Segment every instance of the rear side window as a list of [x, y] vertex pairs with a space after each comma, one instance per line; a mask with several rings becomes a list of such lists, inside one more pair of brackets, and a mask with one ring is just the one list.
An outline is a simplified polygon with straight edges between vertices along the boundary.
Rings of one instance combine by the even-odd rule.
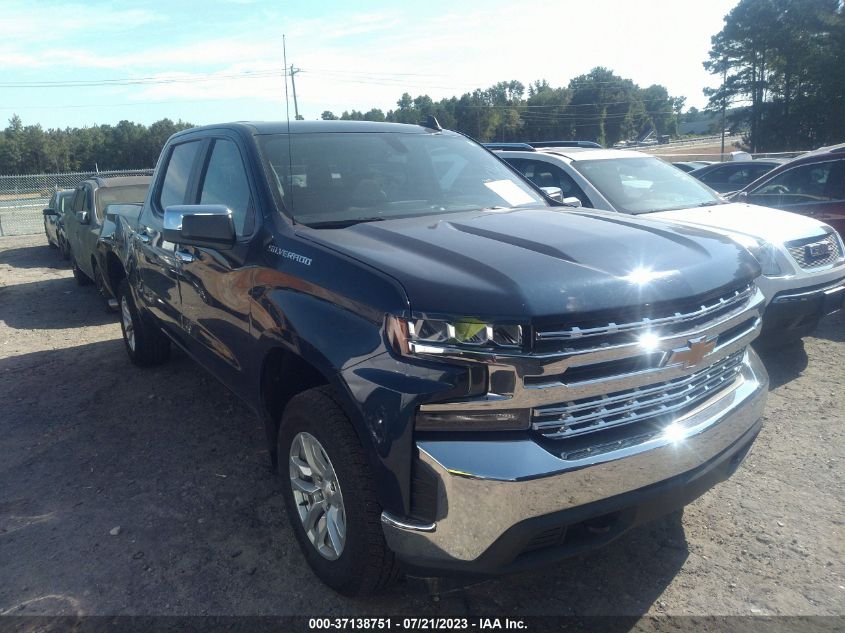
[[732, 168], [723, 166], [723, 167], [716, 168], [698, 177], [699, 180], [705, 183], [710, 183], [723, 182], [727, 180], [733, 172]]
[[200, 146], [199, 140], [176, 145], [173, 149], [169, 158], [164, 178], [158, 199], [159, 205], [162, 210], [171, 205], [185, 204], [192, 168]]
[[201, 187], [200, 204], [224, 205], [231, 210], [237, 236], [246, 235], [252, 233], [252, 210], [250, 188], [243, 161], [236, 144], [229, 140], [219, 139], [215, 141]]

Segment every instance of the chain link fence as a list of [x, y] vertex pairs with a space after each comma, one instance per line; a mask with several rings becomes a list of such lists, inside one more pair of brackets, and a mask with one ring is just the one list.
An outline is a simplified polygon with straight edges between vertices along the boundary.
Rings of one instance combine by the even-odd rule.
[[42, 232], [44, 227], [42, 213], [54, 191], [75, 188], [80, 181], [96, 175], [101, 177], [122, 176], [152, 175], [153, 169], [131, 170], [45, 174], [0, 176], [0, 236], [22, 235]]

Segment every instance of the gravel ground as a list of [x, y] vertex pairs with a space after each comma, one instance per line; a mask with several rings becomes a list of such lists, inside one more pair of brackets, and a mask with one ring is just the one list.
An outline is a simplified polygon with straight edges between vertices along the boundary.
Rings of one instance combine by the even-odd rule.
[[831, 316], [815, 336], [764, 358], [772, 380], [765, 427], [748, 458], [736, 474], [679, 513], [634, 530], [603, 549], [553, 568], [474, 585], [434, 600], [410, 583], [401, 583], [380, 598], [363, 601], [342, 598], [320, 584], [306, 566], [284, 517], [277, 479], [269, 474], [262, 429], [245, 407], [184, 355], [154, 370], [140, 370], [128, 363], [115, 315], [105, 314], [92, 287], [77, 287], [68, 268], [40, 235], [0, 239], [0, 614], [177, 615], [301, 614], [312, 615], [400, 614], [423, 615], [661, 615], [845, 615], [843, 514], [845, 314]]

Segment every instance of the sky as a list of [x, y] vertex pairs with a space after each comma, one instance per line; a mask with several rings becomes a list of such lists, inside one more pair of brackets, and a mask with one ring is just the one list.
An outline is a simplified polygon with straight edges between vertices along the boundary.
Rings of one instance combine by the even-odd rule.
[[[287, 0], [124, 0], [73, 2], [50, 0], [0, 0], [0, 127], [16, 112], [26, 125], [39, 123], [46, 128], [118, 123], [122, 119], [148, 124], [165, 117], [200, 124], [236, 120], [284, 120], [286, 114], [283, 39], [286, 35], [288, 65], [293, 64], [299, 113], [307, 119], [317, 119], [325, 109], [339, 114], [345, 110], [393, 109], [402, 93], [427, 94], [436, 100], [515, 79], [527, 84], [542, 78], [557, 87], [597, 66], [604, 66], [644, 87], [655, 83], [665, 85], [672, 96], [686, 96], [686, 106], [704, 107], [703, 88], [718, 82], [702, 68], [713, 36], [738, 0], [561, 0], [463, 2], [443, 0], [409, 3], [383, 1]], [[290, 117], [295, 116], [290, 84]]]

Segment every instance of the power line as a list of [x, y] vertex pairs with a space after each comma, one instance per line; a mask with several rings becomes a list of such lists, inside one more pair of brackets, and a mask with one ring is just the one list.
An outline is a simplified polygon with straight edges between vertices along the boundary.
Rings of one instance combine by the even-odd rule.
[[288, 74], [284, 70], [268, 70], [264, 71], [247, 71], [239, 73], [223, 74], [213, 74], [195, 75], [187, 77], [148, 77], [115, 79], [93, 80], [49, 81], [39, 82], [0, 82], [0, 88], [59, 88], [98, 87], [132, 85], [150, 85], [180, 83], [191, 83], [207, 81], [214, 81], [224, 79], [247, 79], [284, 76]]

